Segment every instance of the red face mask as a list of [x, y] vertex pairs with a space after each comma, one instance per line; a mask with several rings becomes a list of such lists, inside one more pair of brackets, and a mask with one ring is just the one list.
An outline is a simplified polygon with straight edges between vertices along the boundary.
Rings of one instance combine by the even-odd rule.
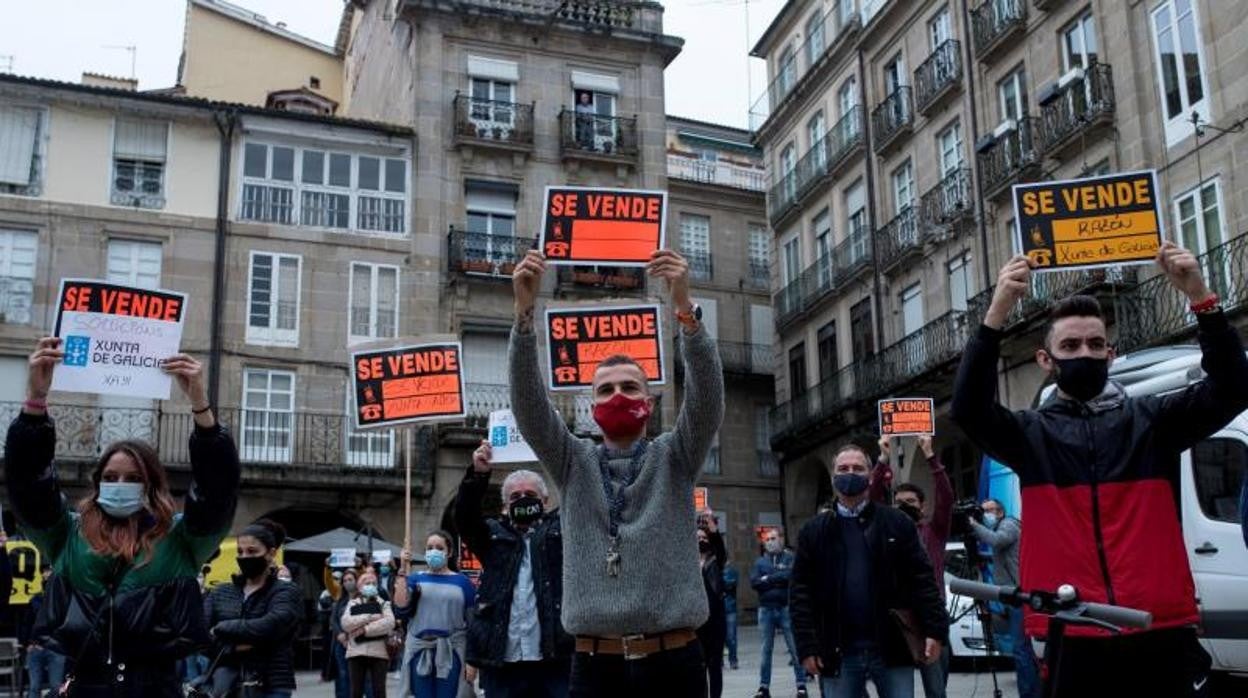
[[637, 435], [643, 429], [651, 414], [651, 409], [646, 400], [630, 398], [622, 394], [617, 394], [609, 400], [594, 406], [593, 417], [606, 436], [612, 438], [624, 438]]

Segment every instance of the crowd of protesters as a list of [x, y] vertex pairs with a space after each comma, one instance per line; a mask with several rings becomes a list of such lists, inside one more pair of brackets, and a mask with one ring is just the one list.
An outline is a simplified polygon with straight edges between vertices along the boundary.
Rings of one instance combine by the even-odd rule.
[[[1167, 242], [1156, 256], [1161, 271], [1193, 305], [1206, 377], [1166, 397], [1130, 397], [1107, 376], [1114, 354], [1097, 301], [1079, 295], [1056, 305], [1036, 361], [1057, 383], [1053, 396], [1033, 410], [1011, 411], [996, 403], [997, 363], [1004, 319], [1030, 286], [1031, 262], [1016, 257], [1001, 270], [990, 306], [961, 360], [951, 414], [972, 442], [1019, 474], [1028, 528], [994, 499], [982, 501], [982, 515], [955, 521], [953, 487], [929, 436], [916, 439], [931, 485], [893, 484], [893, 439], [880, 439], [876, 459], [860, 444], [843, 444], [833, 455], [830, 475], [834, 498], [790, 540], [779, 526], [768, 530], [747, 581], [756, 593], [762, 640], [758, 698], [769, 698], [774, 637], [783, 638], [800, 698], [812, 682], [825, 698], [862, 698], [870, 681], [881, 698], [911, 698], [919, 681], [927, 698], [944, 697], [950, 656], [943, 553], [956, 526], [991, 553], [995, 583], [1045, 591], [1072, 582], [1083, 599], [1150, 611], [1152, 629], [1115, 635], [1075, 627], [1063, 641], [1061, 695], [1198, 695], [1210, 660], [1196, 640], [1199, 615], [1175, 505], [1178, 455], [1248, 407], [1248, 359], [1190, 253]], [[720, 698], [725, 664], [737, 669], [737, 576], [713, 513], [694, 510], [693, 487], [725, 412], [720, 357], [689, 294], [688, 264], [678, 253], [655, 251], [647, 272], [665, 283], [680, 335], [684, 398], [672, 431], [647, 435], [655, 400], [641, 365], [623, 354], [603, 359], [594, 372], [592, 395], [601, 442], [573, 435], [548, 399], [538, 358], [535, 304], [547, 264], [539, 251], [529, 251], [514, 271], [515, 318], [509, 349], [511, 400], [517, 425], [545, 472], [511, 470], [501, 482], [501, 515], [485, 513], [494, 464], [488, 441], [475, 450], [456, 495], [453, 518], [459, 538], [440, 529], [426, 535], [421, 560], [405, 547], [395, 567], [366, 560], [327, 572], [322, 605], [337, 696], [385, 698], [389, 672], [400, 672], [400, 694], [426, 698], [606, 698], [641, 695]], [[205, 593], [203, 572], [232, 526], [241, 477], [236, 445], [206, 399], [200, 362], [180, 353], [162, 363], [190, 404], [195, 426], [188, 440], [192, 479], [179, 514], [164, 466], [150, 444], [126, 440], [107, 446], [90, 472], [91, 492], [72, 507], [65, 502], [53, 460], [57, 434], [46, 403], [54, 370], [64, 356], [60, 338], [44, 338], [30, 358], [26, 399], [5, 440], [5, 479], [20, 531], [43, 555], [43, 592], [29, 604], [32, 617], [23, 633], [33, 698], [46, 689], [68, 696], [236, 696], [284, 698], [295, 694], [294, 643], [304, 616], [302, 592], [278, 557], [287, 533], [263, 518], [236, 533], [238, 574]], [[1020, 697], [1040, 696], [1042, 675], [1030, 638], [1045, 637], [1045, 615], [1006, 608]], [[456, 569], [460, 539], [482, 563], [476, 583]], [[0, 585], [11, 583], [7, 554], [0, 554]]]

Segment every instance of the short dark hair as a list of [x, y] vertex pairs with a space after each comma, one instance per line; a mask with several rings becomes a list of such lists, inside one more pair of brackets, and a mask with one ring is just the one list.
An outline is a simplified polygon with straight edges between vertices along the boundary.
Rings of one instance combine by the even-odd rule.
[[1047, 346], [1051, 338], [1054, 325], [1060, 320], [1071, 317], [1092, 317], [1104, 321], [1104, 315], [1099, 301], [1094, 297], [1088, 295], [1078, 294], [1061, 300], [1052, 307], [1049, 314], [1049, 322], [1044, 341]]
[[895, 488], [897, 492], [910, 492], [915, 494], [918, 498], [921, 504], [925, 503], [926, 499], [924, 490], [920, 487], [912, 483], [907, 482], [899, 485]]
[[992, 502], [1001, 508], [1003, 514], [1008, 513], [1003, 503], [999, 499], [993, 498], [985, 498], [981, 503], [981, 507], [983, 503]]
[[630, 365], [635, 367], [645, 375], [644, 369], [636, 360], [629, 356], [624, 354], [614, 354], [603, 359], [598, 365], [595, 370], [618, 365]]
[[841, 454], [853, 451], [861, 454], [869, 467], [871, 466], [872, 460], [870, 456], [864, 448], [854, 443], [849, 443], [840, 447], [835, 453], [833, 459], [835, 466], [835, 459], [841, 455]]

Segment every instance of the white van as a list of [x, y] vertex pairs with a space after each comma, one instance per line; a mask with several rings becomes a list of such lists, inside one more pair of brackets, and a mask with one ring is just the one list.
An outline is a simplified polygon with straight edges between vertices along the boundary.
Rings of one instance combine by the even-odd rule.
[[[1238, 507], [1240, 492], [1248, 472], [1248, 412], [1243, 413], [1211, 437], [1182, 454], [1180, 506], [1184, 538], [1197, 591], [1202, 620], [1202, 642], [1213, 657], [1214, 671], [1248, 674], [1248, 552], [1241, 529]], [[1110, 378], [1123, 386], [1131, 397], [1160, 395], [1177, 391], [1203, 378], [1200, 349], [1192, 344], [1143, 350], [1116, 359], [1110, 369]], [[1046, 401], [1054, 389], [1052, 385], [1041, 391], [1040, 402]]]

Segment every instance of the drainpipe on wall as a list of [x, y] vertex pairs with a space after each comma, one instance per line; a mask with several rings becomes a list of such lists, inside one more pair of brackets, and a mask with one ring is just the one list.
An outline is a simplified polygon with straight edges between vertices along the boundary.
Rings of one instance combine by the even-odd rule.
[[208, 399], [210, 405], [219, 408], [221, 369], [222, 320], [224, 300], [226, 237], [228, 230], [228, 197], [232, 154], [232, 140], [239, 119], [236, 110], [214, 111], [214, 119], [220, 135], [219, 169], [215, 234], [214, 269], [211, 311], [211, 321], [208, 378]]
[[[973, 39], [972, 24], [969, 9], [970, 0], [963, 0], [962, 11], [965, 30], [967, 40], [963, 42], [965, 57], [967, 89], [971, 106], [970, 113], [970, 126], [971, 134], [968, 142], [973, 146], [978, 142], [980, 135], [978, 120], [976, 93], [975, 70], [976, 65], [972, 47]], [[986, 222], [986, 203], [984, 198], [982, 173], [979, 167], [978, 153], [973, 152], [977, 211], [976, 219], [980, 236], [984, 290], [992, 285], [993, 279], [991, 270]]]
[[874, 193], [874, 169], [876, 162], [873, 154], [870, 115], [866, 98], [866, 90], [867, 76], [865, 70], [864, 52], [860, 47], [857, 51], [857, 59], [859, 74], [860, 98], [863, 114], [864, 145], [866, 161], [866, 193], [868, 208], [868, 226], [872, 250], [873, 265], [873, 275], [875, 330], [876, 335], [872, 350], [872, 355], [880, 353], [884, 340], [883, 303], [879, 252], [876, 233], [876, 207]]

